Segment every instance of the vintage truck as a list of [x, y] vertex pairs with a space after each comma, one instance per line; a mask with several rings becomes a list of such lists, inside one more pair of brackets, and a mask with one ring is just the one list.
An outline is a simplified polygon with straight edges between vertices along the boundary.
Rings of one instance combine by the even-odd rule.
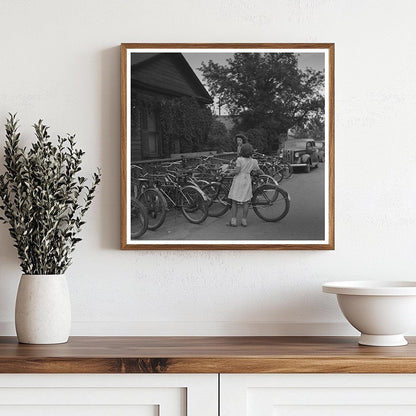
[[309, 173], [312, 167], [318, 167], [319, 163], [319, 157], [318, 150], [315, 145], [315, 141], [311, 139], [290, 139], [285, 142], [283, 152], [283, 156], [284, 160], [290, 164], [295, 170], [300, 168], [304, 170], [304, 172]]

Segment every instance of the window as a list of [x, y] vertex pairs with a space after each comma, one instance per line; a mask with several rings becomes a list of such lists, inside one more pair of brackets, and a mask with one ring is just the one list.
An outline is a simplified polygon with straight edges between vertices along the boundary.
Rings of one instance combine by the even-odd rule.
[[142, 140], [142, 152], [144, 158], [154, 158], [160, 156], [159, 151], [159, 143], [158, 118], [158, 114], [153, 110], [142, 110], [140, 113], [140, 120]]

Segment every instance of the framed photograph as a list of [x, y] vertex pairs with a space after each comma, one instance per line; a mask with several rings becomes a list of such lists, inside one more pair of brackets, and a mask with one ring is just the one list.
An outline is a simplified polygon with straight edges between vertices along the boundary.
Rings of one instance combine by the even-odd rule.
[[121, 249], [228, 250], [334, 250], [334, 43], [284, 44], [121, 44]]

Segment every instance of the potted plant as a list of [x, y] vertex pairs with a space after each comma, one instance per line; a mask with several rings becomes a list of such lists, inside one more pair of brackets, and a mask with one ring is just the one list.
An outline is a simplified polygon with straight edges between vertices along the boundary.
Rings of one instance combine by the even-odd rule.
[[99, 168], [94, 174], [90, 185], [85, 177], [80, 175], [83, 151], [76, 148], [75, 135], [59, 136], [55, 146], [49, 139], [48, 128], [41, 120], [34, 125], [36, 140], [28, 150], [20, 145], [20, 137], [16, 115], [9, 114], [6, 124], [5, 161], [5, 172], [0, 175], [0, 219], [9, 224], [10, 235], [14, 241], [23, 274], [20, 280], [16, 301], [15, 316], [15, 324], [19, 342], [23, 343], [42, 344], [65, 343], [68, 339], [71, 321], [71, 309], [65, 273], [71, 262], [71, 255], [77, 243], [82, 240], [77, 236], [84, 224], [83, 218], [92, 203], [101, 175]]

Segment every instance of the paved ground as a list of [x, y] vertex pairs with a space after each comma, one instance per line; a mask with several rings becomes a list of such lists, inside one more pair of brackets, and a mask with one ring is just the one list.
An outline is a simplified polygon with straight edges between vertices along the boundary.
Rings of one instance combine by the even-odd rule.
[[[257, 217], [252, 209], [249, 213], [247, 227], [230, 227], [226, 225], [230, 218], [230, 211], [220, 218], [208, 217], [204, 223], [197, 225], [189, 223], [177, 209], [168, 213], [166, 220], [162, 226], [156, 231], [149, 231], [139, 240], [248, 240], [324, 240], [325, 215], [324, 210], [324, 167], [322, 163], [317, 169], [313, 169], [309, 174], [301, 173], [295, 173], [291, 179], [281, 182], [281, 186], [288, 192], [291, 198], [290, 211], [284, 219], [276, 223], [266, 222]], [[241, 209], [239, 214], [241, 218]]]

